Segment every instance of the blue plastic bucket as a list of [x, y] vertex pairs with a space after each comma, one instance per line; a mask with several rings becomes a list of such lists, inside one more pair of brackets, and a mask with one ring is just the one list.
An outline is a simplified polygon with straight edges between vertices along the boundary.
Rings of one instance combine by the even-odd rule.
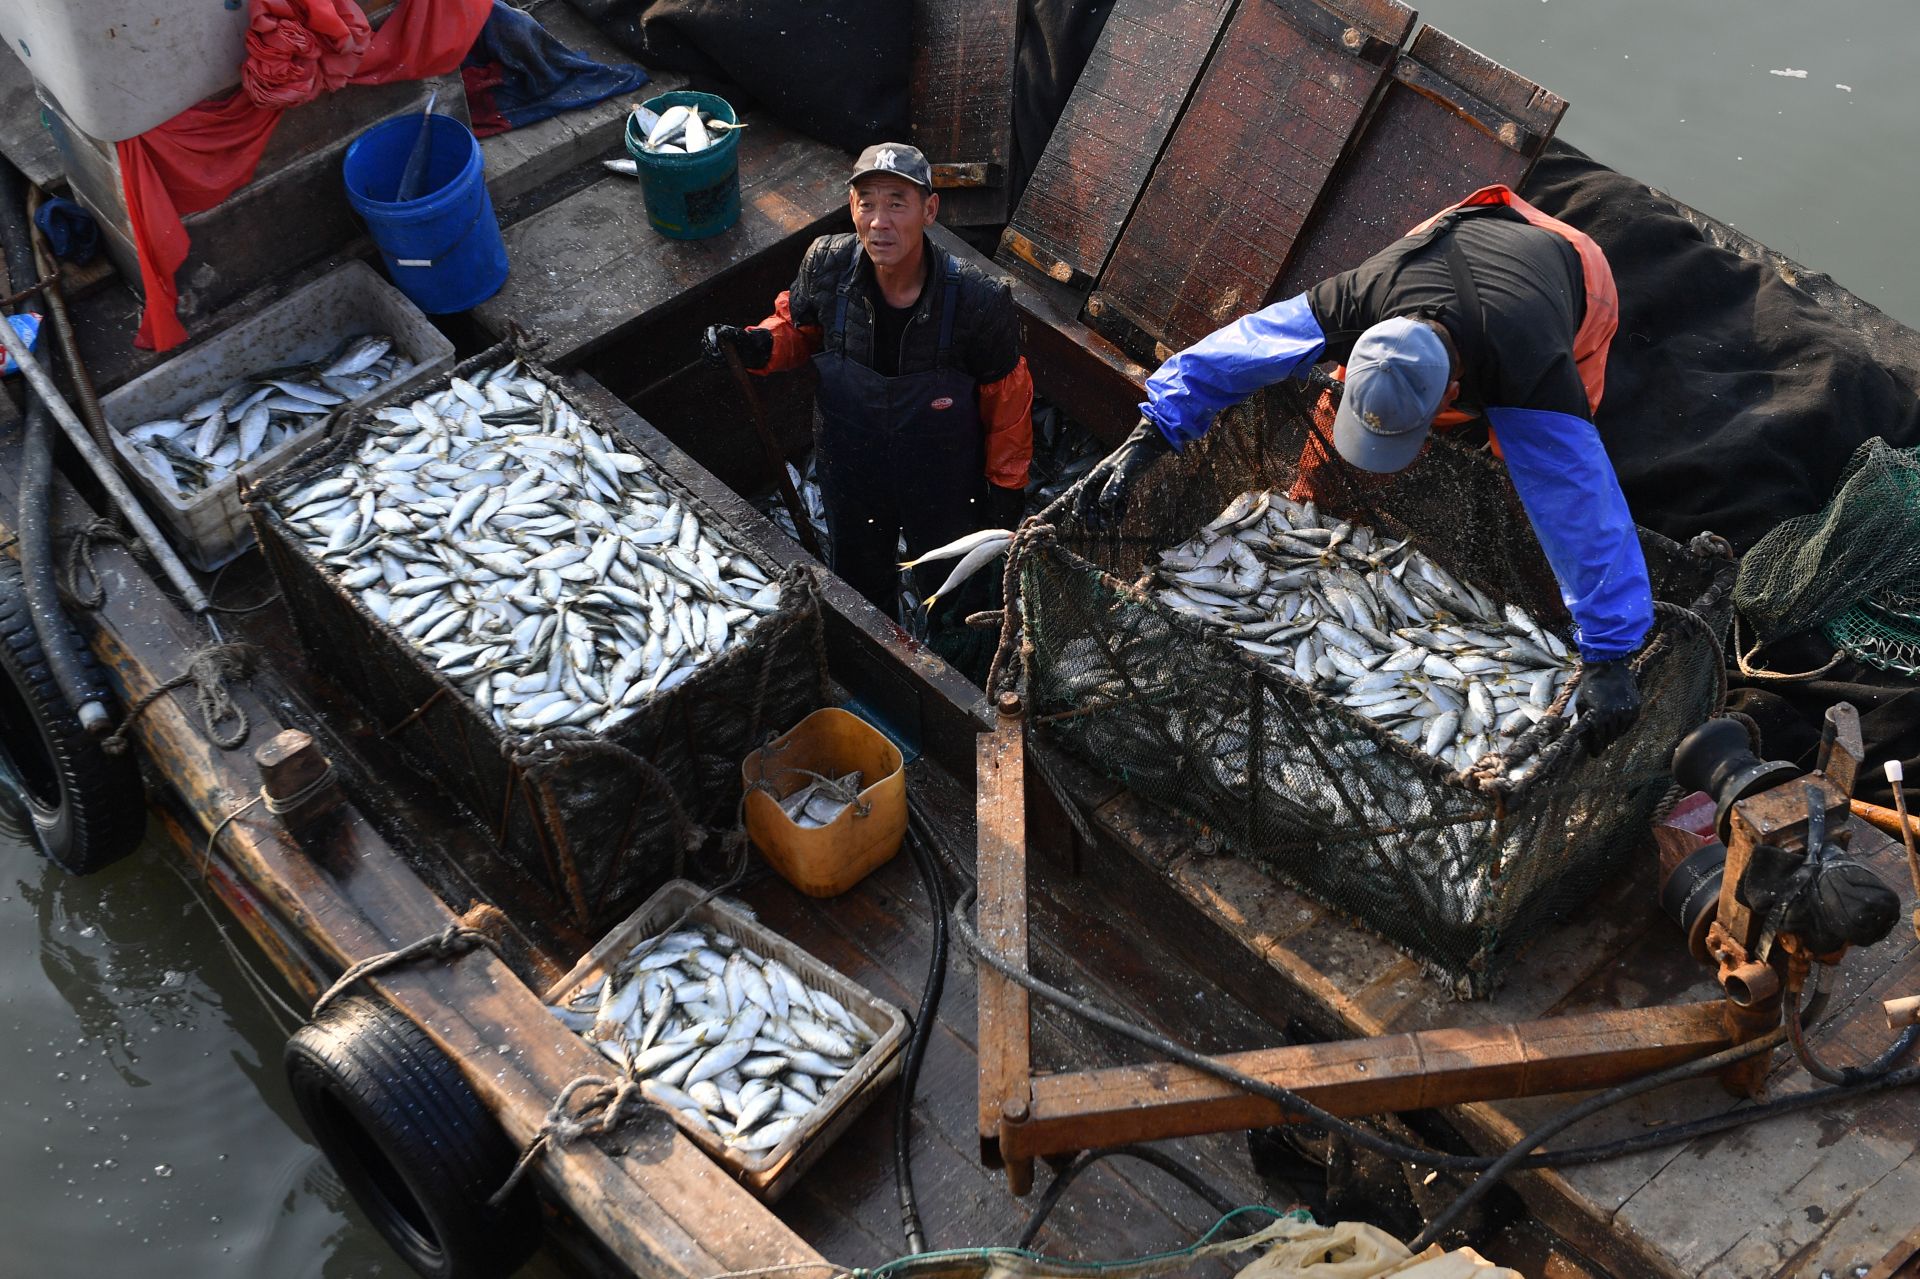
[[485, 182], [480, 145], [463, 122], [443, 114], [429, 117], [431, 149], [423, 184], [425, 195], [400, 203], [394, 197], [421, 124], [421, 116], [412, 113], [369, 128], [350, 145], [343, 162], [347, 198], [366, 223], [393, 281], [424, 313], [443, 314], [465, 310], [496, 294], [508, 275], [507, 255]]
[[[636, 163], [641, 191], [650, 224], [666, 237], [689, 240], [722, 234], [737, 222], [741, 206], [737, 160], [738, 131], [721, 130], [711, 145], [690, 155], [647, 151], [634, 114], [629, 113], [625, 131], [626, 150]], [[676, 105], [694, 106], [729, 123], [738, 122], [732, 105], [716, 95], [687, 90], [664, 93], [642, 104], [657, 115]]]

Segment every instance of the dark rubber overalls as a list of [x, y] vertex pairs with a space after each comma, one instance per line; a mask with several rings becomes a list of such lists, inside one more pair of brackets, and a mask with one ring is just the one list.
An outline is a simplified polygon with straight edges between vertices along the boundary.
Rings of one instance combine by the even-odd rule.
[[[939, 289], [935, 314], [917, 313], [908, 324], [939, 323], [938, 355], [932, 369], [887, 377], [845, 354], [847, 307], [871, 305], [858, 281], [858, 255], [837, 289], [832, 320], [814, 364], [818, 372], [816, 458], [829, 529], [831, 568], [892, 619], [899, 614], [898, 543], [903, 532], [911, 554], [918, 555], [981, 527], [986, 443], [977, 408], [975, 379], [955, 363], [952, 340], [960, 282], [958, 263], [947, 253], [937, 255], [938, 274], [925, 287]], [[915, 571], [921, 597], [936, 590], [954, 564], [950, 560]], [[962, 600], [941, 598], [934, 630], [944, 629]]]

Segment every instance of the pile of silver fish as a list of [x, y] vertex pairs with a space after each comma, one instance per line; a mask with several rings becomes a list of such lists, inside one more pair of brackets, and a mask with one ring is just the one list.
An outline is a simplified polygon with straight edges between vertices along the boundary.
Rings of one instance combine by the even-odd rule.
[[385, 334], [370, 334], [349, 339], [327, 359], [311, 364], [263, 371], [241, 379], [178, 416], [144, 422], [123, 432], [135, 455], [162, 487], [182, 499], [218, 484], [248, 462], [319, 423], [335, 409], [411, 372], [415, 366]]
[[325, 570], [410, 643], [508, 733], [574, 726], [602, 734], [637, 712], [645, 698], [678, 685], [779, 606], [779, 585], [768, 571], [720, 537], [649, 475], [650, 462], [622, 448], [516, 360], [470, 381], [455, 376], [447, 389], [405, 406], [382, 407], [365, 439], [342, 469], [278, 498], [279, 511]]
[[1335, 519], [1275, 492], [1249, 490], [1191, 540], [1160, 555], [1150, 572], [1156, 599], [1177, 612], [1201, 619], [1234, 643], [1299, 681], [1329, 695], [1456, 769], [1466, 769], [1490, 751], [1499, 750], [1547, 712], [1572, 672], [1568, 647], [1517, 605], [1498, 605], [1470, 583], [1460, 581], [1404, 541], [1390, 542], [1367, 527]]
[[671, 154], [690, 154], [705, 150], [727, 132], [747, 126], [727, 121], [701, 108], [675, 104], [657, 114], [637, 105], [631, 109], [636, 119], [636, 131], [644, 134], [644, 147], [648, 152]]
[[863, 774], [857, 770], [836, 778], [817, 778], [788, 796], [777, 801], [783, 812], [801, 829], [817, 829], [829, 825], [857, 801], [863, 782]]
[[722, 1140], [728, 1148], [749, 1157], [774, 1149], [800, 1126], [877, 1037], [830, 994], [808, 988], [787, 964], [760, 955], [715, 928], [694, 926], [639, 942], [605, 975], [550, 1011], [641, 1084], [647, 1096]]

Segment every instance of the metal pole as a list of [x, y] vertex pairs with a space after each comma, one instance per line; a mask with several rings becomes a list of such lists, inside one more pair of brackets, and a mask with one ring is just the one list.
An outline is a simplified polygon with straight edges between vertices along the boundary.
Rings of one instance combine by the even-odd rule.
[[184, 564], [180, 561], [134, 495], [128, 489], [114, 466], [105, 458], [86, 429], [11, 324], [0, 320], [0, 345], [11, 355], [76, 449], [158, 561], [160, 567], [194, 612], [205, 612], [209, 602]]
[[777, 489], [794, 523], [797, 537], [804, 549], [823, 565], [828, 561], [816, 539], [812, 525], [787, 472], [786, 465], [773, 435], [757, 392], [741, 359], [730, 343], [722, 341], [720, 345], [732, 374], [747, 405], [750, 417], [767, 461], [774, 471]]

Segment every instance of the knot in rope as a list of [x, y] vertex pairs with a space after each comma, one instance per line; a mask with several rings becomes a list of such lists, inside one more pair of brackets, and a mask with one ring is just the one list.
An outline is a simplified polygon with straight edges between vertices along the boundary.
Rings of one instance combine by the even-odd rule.
[[317, 1019], [336, 997], [365, 977], [425, 957], [446, 960], [456, 958], [478, 947], [484, 947], [498, 956], [498, 943], [485, 933], [455, 921], [439, 932], [431, 934], [398, 949], [369, 957], [352, 965], [315, 1002], [310, 1017]]
[[[541, 1150], [550, 1144], [567, 1145], [586, 1136], [609, 1136], [653, 1103], [646, 1097], [637, 1081], [625, 1075], [613, 1080], [594, 1074], [576, 1077], [562, 1088], [543, 1120], [542, 1124], [502, 1185], [488, 1200], [489, 1207], [498, 1208], [510, 1197]], [[577, 1112], [568, 1109], [576, 1094], [590, 1092]]]
[[136, 701], [118, 728], [101, 743], [102, 749], [113, 756], [129, 750], [131, 730], [140, 717], [158, 700], [174, 690], [191, 683], [195, 688], [197, 706], [208, 742], [225, 751], [241, 745], [250, 734], [251, 721], [247, 711], [234, 700], [226, 681], [249, 678], [258, 667], [259, 652], [251, 644], [210, 644], [191, 653], [186, 670], [155, 687]]
[[[143, 543], [127, 534], [115, 521], [104, 518], [96, 518], [76, 531], [69, 545], [63, 586], [66, 596], [78, 607], [89, 610], [97, 610], [105, 603], [106, 590], [100, 579], [94, 558], [96, 547], [101, 544], [118, 545], [139, 558], [147, 558], [149, 553]], [[82, 587], [83, 574], [90, 585]]]

